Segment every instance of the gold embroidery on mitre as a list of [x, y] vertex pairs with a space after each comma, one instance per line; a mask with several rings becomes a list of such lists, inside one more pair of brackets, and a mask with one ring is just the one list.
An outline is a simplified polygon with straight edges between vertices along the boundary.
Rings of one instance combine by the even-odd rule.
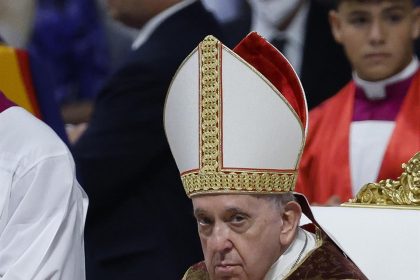
[[402, 164], [402, 168], [405, 170], [397, 180], [386, 179], [388, 180], [382, 180], [378, 183], [370, 183], [363, 186], [354, 199], [350, 199], [345, 205], [350, 206], [353, 204], [374, 205], [379, 206], [398, 206], [402, 207], [407, 206], [416, 207], [420, 207], [420, 151], [406, 163]]
[[220, 117], [220, 65], [219, 61], [220, 55], [220, 44], [217, 39], [211, 36], [207, 36], [200, 45], [200, 107], [200, 146], [201, 150], [200, 161], [200, 171], [204, 173], [215, 172], [219, 171], [220, 137], [220, 123], [219, 125]]
[[189, 197], [195, 195], [209, 192], [213, 193], [217, 192], [222, 193], [240, 192], [245, 193], [279, 193], [293, 191], [296, 182], [297, 174], [293, 173], [265, 172], [212, 172], [205, 173], [201, 172], [195, 172], [182, 175], [181, 177], [185, 191]]

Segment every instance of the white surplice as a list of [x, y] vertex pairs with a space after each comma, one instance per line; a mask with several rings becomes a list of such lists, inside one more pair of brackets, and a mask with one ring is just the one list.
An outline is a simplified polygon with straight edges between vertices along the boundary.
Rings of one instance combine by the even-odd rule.
[[[352, 192], [354, 197], [362, 187], [368, 182], [375, 182], [379, 174], [382, 162], [390, 140], [395, 127], [395, 121], [383, 120], [365, 120], [361, 121], [352, 121], [350, 128], [350, 167], [352, 186]], [[386, 98], [386, 87], [390, 85], [406, 79], [415, 74], [419, 67], [419, 62], [417, 57], [413, 57], [411, 63], [400, 72], [384, 80], [372, 82], [363, 80], [353, 72], [353, 79], [357, 86], [361, 87], [369, 100], [380, 100]]]
[[0, 113], [0, 280], [43, 280], [47, 279], [74, 280], [85, 280], [84, 248], [83, 233], [88, 201], [87, 196], [80, 186], [75, 177], [74, 161], [67, 147], [49, 127], [20, 107], [12, 107]]
[[315, 235], [300, 228], [298, 228], [298, 232], [296, 237], [292, 244], [289, 247], [279, 258], [271, 267], [265, 276], [264, 280], [280, 280], [285, 278], [294, 267], [294, 265], [297, 265], [302, 262], [306, 255], [314, 249], [316, 245]]

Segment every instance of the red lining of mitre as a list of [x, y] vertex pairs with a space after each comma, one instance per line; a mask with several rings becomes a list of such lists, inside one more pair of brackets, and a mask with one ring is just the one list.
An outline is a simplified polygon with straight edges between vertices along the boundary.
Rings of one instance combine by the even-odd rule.
[[233, 50], [233, 51], [255, 68], [275, 86], [285, 98], [298, 115], [304, 127], [306, 124], [306, 104], [304, 96], [299, 80], [290, 64], [279, 51], [256, 32], [252, 32], [245, 37]]

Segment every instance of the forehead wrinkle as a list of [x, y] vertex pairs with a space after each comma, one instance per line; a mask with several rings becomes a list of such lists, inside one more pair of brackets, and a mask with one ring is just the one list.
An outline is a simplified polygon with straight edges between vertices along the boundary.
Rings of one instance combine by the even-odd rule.
[[239, 207], [226, 207], [225, 210], [225, 212], [232, 213], [243, 213], [247, 211], [245, 211]]
[[[399, 3], [406, 2], [406, 0], [342, 0], [341, 3], [351, 3], [368, 4], [372, 4], [389, 3]], [[411, 0], [407, 2], [409, 3], [413, 3], [412, 2]]]
[[[229, 214], [236, 213], [247, 213], [252, 211], [247, 210], [237, 206], [225, 206], [223, 209], [223, 213], [231, 213]], [[194, 210], [194, 214], [195, 216], [200, 215], [208, 215], [209, 213], [209, 211], [199, 207], [198, 207]], [[212, 209], [214, 209], [213, 207]]]
[[407, 3], [410, 7], [412, 5], [411, 1], [409, 2], [407, 2], [399, 0], [378, 1], [363, 1], [351, 0], [349, 1], [343, 1], [342, 4], [346, 4], [350, 6], [363, 6], [363, 7], [375, 5], [374, 6], [382, 5], [389, 6], [399, 6], [404, 7]]
[[[363, 6], [348, 6], [348, 11], [346, 11], [346, 14], [352, 16], [367, 16], [372, 14], [372, 12], [369, 7]], [[395, 12], [405, 12], [410, 11], [409, 7], [404, 6], [402, 3], [390, 3], [390, 6], [388, 6], [381, 8], [380, 13], [385, 14]], [[342, 11], [344, 10], [340, 10], [338, 11]]]
[[401, 3], [395, 3], [397, 4], [387, 7], [385, 7], [383, 11], [385, 13], [397, 11], [400, 12], [410, 12], [413, 10], [409, 7], [405, 6]]

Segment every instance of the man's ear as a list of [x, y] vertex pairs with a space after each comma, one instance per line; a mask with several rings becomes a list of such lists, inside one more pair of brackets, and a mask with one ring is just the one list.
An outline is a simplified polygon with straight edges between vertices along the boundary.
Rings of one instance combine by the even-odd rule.
[[283, 248], [287, 248], [292, 242], [296, 236], [297, 228], [299, 224], [302, 212], [300, 205], [294, 201], [289, 201], [284, 207], [284, 211], [282, 215], [283, 222], [283, 226], [280, 235], [280, 243]]
[[417, 7], [412, 11], [413, 15], [413, 24], [412, 35], [412, 39], [415, 40], [419, 38], [420, 34], [420, 7]]
[[329, 13], [329, 21], [332, 34], [336, 42], [341, 44], [342, 43], [341, 38], [341, 22], [337, 11], [335, 10], [331, 10]]

